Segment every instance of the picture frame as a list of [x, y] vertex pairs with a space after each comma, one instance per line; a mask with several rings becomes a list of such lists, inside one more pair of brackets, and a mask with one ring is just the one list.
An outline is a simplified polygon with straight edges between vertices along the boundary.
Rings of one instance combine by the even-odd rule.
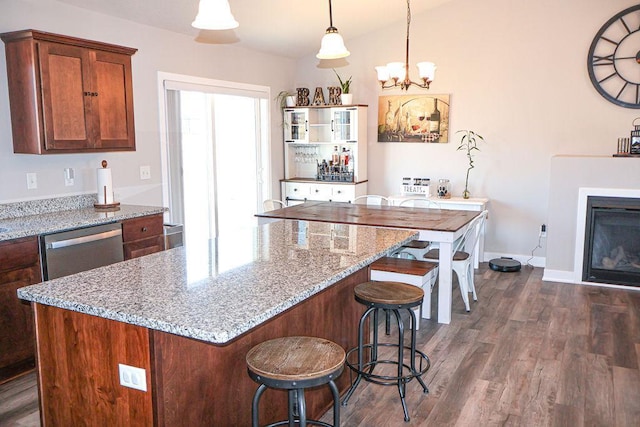
[[450, 94], [427, 95], [391, 95], [379, 96], [378, 105], [378, 142], [409, 143], [449, 143]]

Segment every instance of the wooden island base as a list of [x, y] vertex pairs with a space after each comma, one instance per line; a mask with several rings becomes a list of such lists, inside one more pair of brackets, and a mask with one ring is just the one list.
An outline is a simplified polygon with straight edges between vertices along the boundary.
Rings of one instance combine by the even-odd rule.
[[[43, 426], [70, 425], [183, 426], [251, 426], [251, 401], [257, 385], [248, 377], [244, 355], [255, 345], [271, 338], [296, 335], [317, 336], [336, 342], [346, 350], [357, 345], [357, 325], [364, 308], [354, 300], [353, 289], [357, 284], [369, 280], [368, 268], [364, 268], [224, 345], [217, 345], [167, 333], [34, 303], [37, 333], [39, 383]], [[286, 418], [287, 393], [279, 390], [268, 390], [261, 399], [261, 425]], [[148, 392], [143, 392], [119, 385], [118, 363], [142, 368], [146, 371]], [[305, 392], [309, 417], [318, 418], [332, 406], [331, 394], [326, 386]], [[349, 374], [346, 370], [336, 382], [342, 393], [349, 386]]]

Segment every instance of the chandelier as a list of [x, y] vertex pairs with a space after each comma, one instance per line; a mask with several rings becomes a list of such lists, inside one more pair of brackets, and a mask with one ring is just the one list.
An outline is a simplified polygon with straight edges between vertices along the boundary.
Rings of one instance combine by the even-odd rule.
[[[409, 76], [409, 39], [411, 17], [410, 0], [407, 0], [407, 14], [406, 47], [405, 62], [393, 62], [389, 63], [385, 66], [376, 66], [377, 75], [383, 89], [397, 87], [398, 85], [401, 89], [406, 90], [412, 85], [428, 89], [430, 84], [434, 79], [436, 67], [433, 62], [420, 62], [416, 64], [418, 69], [420, 78], [423, 79], [421, 83], [412, 81]], [[391, 77], [393, 84], [385, 84]]]
[[347, 57], [350, 53], [345, 46], [342, 36], [338, 32], [337, 28], [333, 27], [332, 16], [332, 7], [331, 0], [329, 0], [330, 25], [326, 30], [326, 32], [321, 41], [321, 47], [316, 57], [319, 59], [335, 59]]

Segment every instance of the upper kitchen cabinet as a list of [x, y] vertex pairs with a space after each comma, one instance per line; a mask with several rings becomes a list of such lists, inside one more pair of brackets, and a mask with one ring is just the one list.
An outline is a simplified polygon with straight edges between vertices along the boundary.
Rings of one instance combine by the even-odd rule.
[[135, 141], [131, 57], [137, 49], [31, 30], [0, 34], [5, 44], [14, 151], [16, 153], [44, 154], [135, 150]]

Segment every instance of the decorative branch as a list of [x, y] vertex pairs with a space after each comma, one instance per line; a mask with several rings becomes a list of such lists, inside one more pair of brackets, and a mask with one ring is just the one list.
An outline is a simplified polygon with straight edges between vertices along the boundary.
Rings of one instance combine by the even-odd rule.
[[474, 168], [474, 162], [473, 157], [474, 151], [481, 151], [477, 146], [478, 140], [484, 141], [483, 137], [475, 132], [470, 130], [460, 130], [455, 133], [464, 133], [460, 140], [460, 144], [456, 149], [465, 151], [468, 159], [469, 165], [467, 169], [465, 183], [465, 188], [463, 194], [463, 198], [467, 199], [470, 197], [470, 193], [468, 190], [468, 184], [470, 171]]

